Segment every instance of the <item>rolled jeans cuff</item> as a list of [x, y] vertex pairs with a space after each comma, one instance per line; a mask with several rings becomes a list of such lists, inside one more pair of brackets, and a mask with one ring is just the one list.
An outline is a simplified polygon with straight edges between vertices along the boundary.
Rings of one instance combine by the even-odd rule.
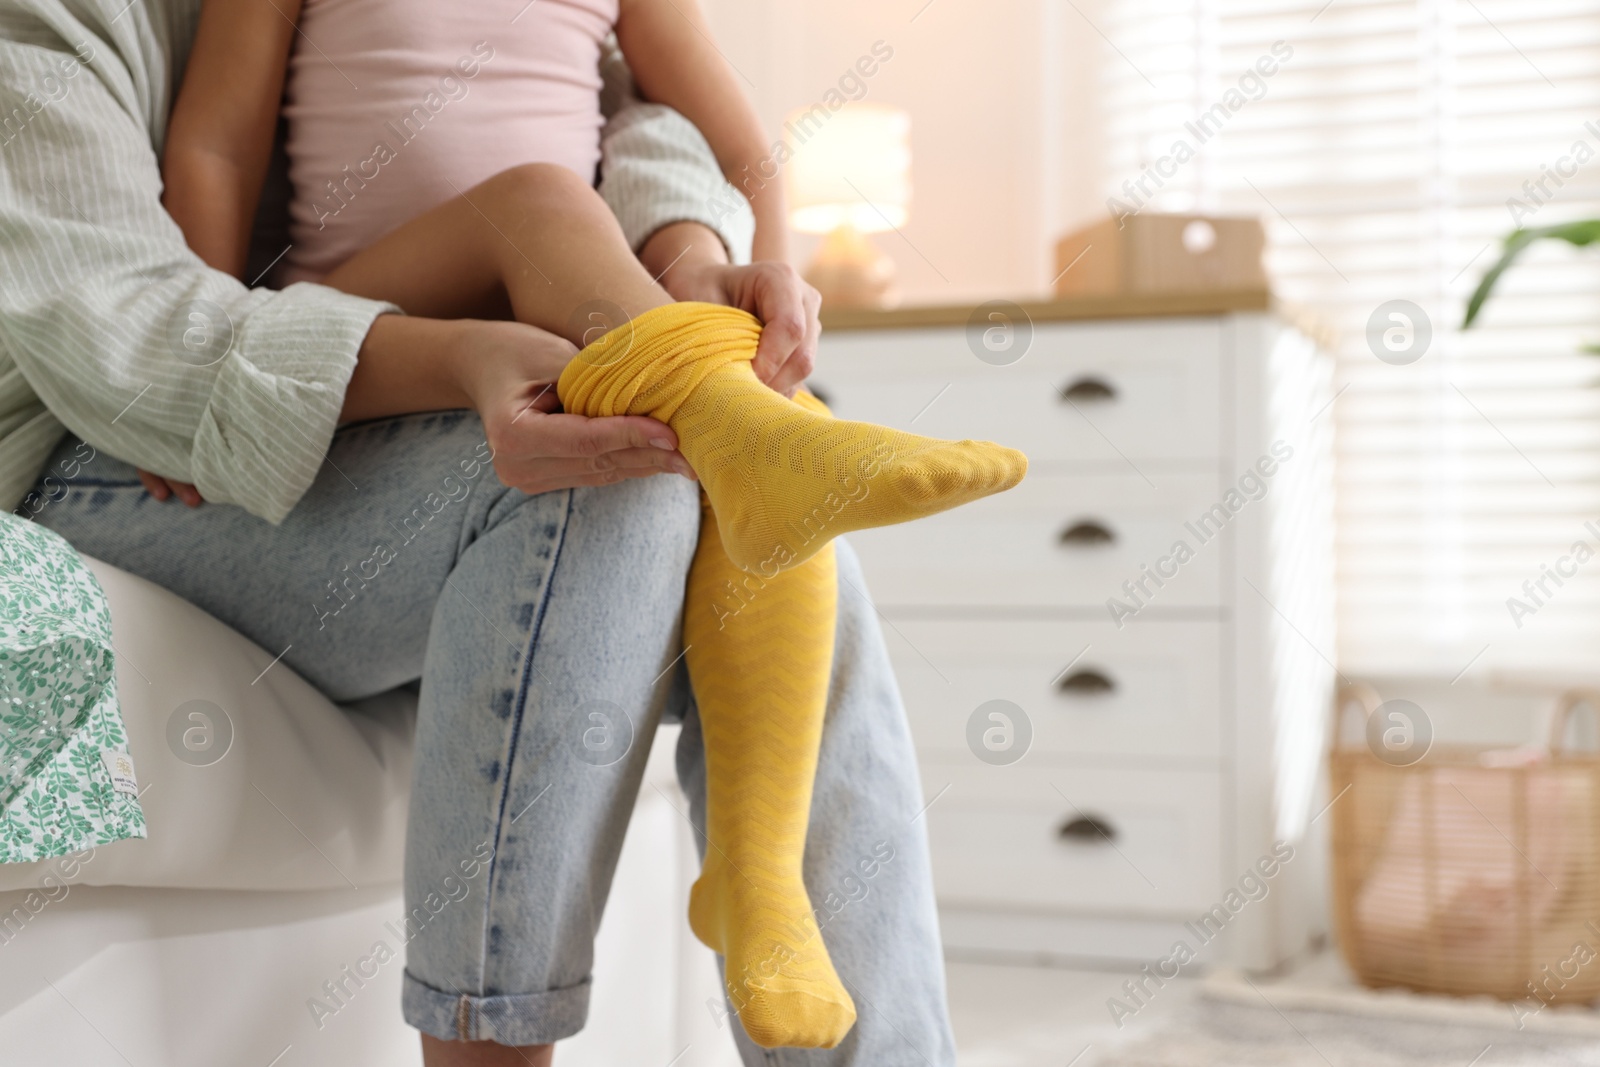
[[577, 1034], [584, 1026], [589, 1006], [591, 983], [589, 979], [565, 988], [536, 993], [497, 995], [476, 995], [442, 991], [425, 984], [407, 971], [404, 976], [402, 1003], [404, 1019], [410, 1026], [441, 1040], [491, 1041], [513, 1047], [551, 1044]]

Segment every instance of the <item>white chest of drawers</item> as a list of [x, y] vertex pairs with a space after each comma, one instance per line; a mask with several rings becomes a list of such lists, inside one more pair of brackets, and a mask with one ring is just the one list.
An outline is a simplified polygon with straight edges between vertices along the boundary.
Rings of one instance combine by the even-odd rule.
[[1282, 962], [1322, 930], [1322, 856], [1316, 840], [1324, 717], [1334, 682], [1330, 359], [1270, 309], [1265, 295], [1026, 306], [1021, 331], [990, 335], [993, 352], [967, 329], [970, 308], [834, 315], [824, 335], [815, 382], [837, 414], [942, 437], [991, 439], [1029, 454], [1029, 477], [1014, 491], [919, 523], [851, 535], [882, 616], [922, 765], [942, 924], [951, 950], [1142, 962], [1164, 959], [1182, 939], [1203, 959], [1260, 969]]

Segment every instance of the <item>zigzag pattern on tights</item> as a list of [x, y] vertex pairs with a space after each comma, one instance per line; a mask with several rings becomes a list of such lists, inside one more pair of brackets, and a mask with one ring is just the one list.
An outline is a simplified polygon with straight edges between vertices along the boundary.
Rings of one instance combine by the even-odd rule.
[[948, 442], [836, 418], [805, 393], [790, 401], [760, 384], [751, 367], [761, 329], [749, 314], [710, 304], [675, 304], [655, 309], [584, 349], [567, 367], [556, 387], [566, 410], [590, 416], [649, 415], [672, 426], [710, 501], [684, 599], [686, 656], [703, 729], [707, 776], [707, 848], [702, 873], [691, 894], [690, 921], [697, 936], [724, 957], [727, 992], [750, 1038], [764, 1046], [834, 1047], [848, 1033], [856, 1013], [820, 935], [802, 878], [806, 831], [826, 707], [838, 596], [833, 538], [843, 533], [932, 514], [1013, 486], [1027, 470], [1021, 453], [984, 442]]
[[817, 927], [802, 876], [805, 839], [831, 670], [837, 594], [835, 558], [831, 544], [801, 566], [753, 583], [727, 556], [708, 513], [686, 588], [684, 638], [706, 752], [707, 790], [706, 860], [691, 897], [691, 924], [697, 936], [724, 957], [727, 993], [751, 1039], [764, 1046], [834, 1047], [854, 1023], [854, 1005], [838, 978]]
[[760, 339], [760, 325], [744, 311], [714, 305], [681, 303], [656, 308], [584, 349], [565, 369], [557, 387], [566, 410], [587, 415], [649, 415], [667, 423], [678, 433], [681, 448], [711, 500], [726, 551], [738, 566], [764, 574], [803, 562], [839, 534], [921, 518], [1012, 487], [1024, 476], [1028, 462], [1021, 453], [987, 442], [937, 440], [870, 424], [838, 419], [770, 391], [756, 377], [750, 365]]

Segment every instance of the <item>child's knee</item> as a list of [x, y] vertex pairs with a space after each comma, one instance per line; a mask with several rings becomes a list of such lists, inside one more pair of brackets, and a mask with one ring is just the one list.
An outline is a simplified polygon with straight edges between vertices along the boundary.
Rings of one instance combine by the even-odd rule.
[[590, 204], [602, 203], [596, 191], [578, 175], [565, 166], [549, 163], [530, 163], [516, 166], [501, 172], [485, 183], [491, 196], [499, 203], [509, 207], [553, 209], [567, 211]]

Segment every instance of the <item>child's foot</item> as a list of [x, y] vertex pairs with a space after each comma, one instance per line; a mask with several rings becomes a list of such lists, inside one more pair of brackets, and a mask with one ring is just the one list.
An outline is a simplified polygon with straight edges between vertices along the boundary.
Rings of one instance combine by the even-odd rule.
[[699, 475], [711, 501], [729, 558], [743, 568], [768, 574], [806, 560], [834, 537], [856, 530], [900, 523], [944, 511], [1015, 486], [1027, 471], [1024, 454], [989, 442], [938, 440], [867, 423], [845, 421], [778, 395], [760, 383], [748, 362], [741, 360], [719, 367], [683, 405], [674, 420], [684, 454]]
[[701, 875], [691, 890], [690, 925], [698, 938], [725, 958], [725, 990], [749, 1037], [761, 1047], [833, 1048], [848, 1033], [856, 1018], [853, 1002], [836, 974], [812, 914], [810, 900], [798, 875], [778, 876], [757, 862], [742, 863], [739, 870], [714, 847], [708, 849]]
[[987, 442], [937, 440], [870, 424], [835, 419], [822, 408], [785, 399], [760, 383], [750, 365], [760, 334], [759, 324], [745, 312], [713, 305], [682, 303], [657, 308], [585, 349], [564, 371], [557, 390], [568, 410], [586, 414], [646, 414], [670, 423], [711, 501], [729, 558], [745, 569], [771, 574], [808, 558], [834, 537], [854, 530], [893, 524], [940, 512], [1014, 486], [1026, 473], [1027, 459], [1020, 452]]

